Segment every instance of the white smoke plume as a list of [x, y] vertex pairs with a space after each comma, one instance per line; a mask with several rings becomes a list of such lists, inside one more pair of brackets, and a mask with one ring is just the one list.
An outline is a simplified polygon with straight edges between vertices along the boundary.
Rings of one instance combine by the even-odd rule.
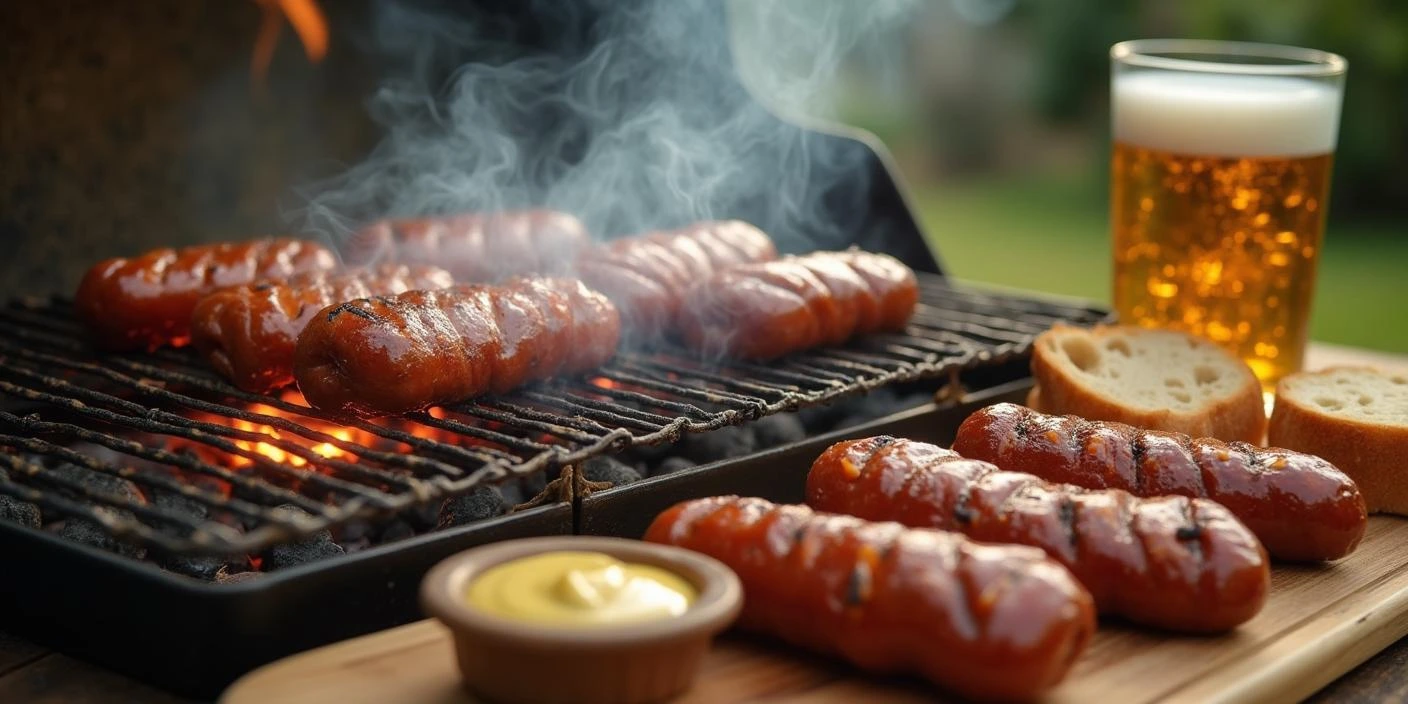
[[[613, 237], [710, 218], [742, 217], [767, 228], [785, 250], [837, 247], [862, 239], [847, 214], [859, 211], [868, 193], [856, 167], [867, 155], [853, 143], [798, 128], [773, 114], [818, 116], [841, 63], [858, 42], [895, 30], [914, 8], [915, 0], [531, 0], [508, 4], [531, 8], [535, 21], [510, 25], [487, 11], [414, 0], [379, 0], [375, 7], [375, 50], [395, 77], [383, 85], [369, 106], [386, 135], [366, 161], [310, 190], [306, 229], [336, 240], [370, 218], [546, 206], [575, 213], [600, 237]], [[551, 48], [526, 52], [515, 45], [526, 42]], [[741, 84], [734, 59], [749, 69]]]

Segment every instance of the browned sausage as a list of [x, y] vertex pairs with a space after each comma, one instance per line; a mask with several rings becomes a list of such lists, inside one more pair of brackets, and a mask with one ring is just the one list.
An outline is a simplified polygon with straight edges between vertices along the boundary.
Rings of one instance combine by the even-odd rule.
[[591, 287], [604, 293], [615, 303], [628, 327], [646, 334], [657, 334], [672, 328], [686, 290], [695, 283], [719, 271], [741, 264], [776, 259], [776, 249], [769, 237], [755, 226], [739, 221], [701, 222], [683, 229], [618, 239], [586, 251], [577, 262], [577, 274]]
[[707, 355], [721, 354], [752, 359], [768, 359], [818, 346], [839, 344], [858, 335], [902, 330], [914, 312], [920, 294], [915, 275], [906, 265], [887, 255], [850, 250], [841, 252], [823, 252], [737, 267], [718, 273], [689, 290], [680, 320], [680, 330], [687, 344]]
[[961, 425], [952, 449], [965, 456], [985, 460], [1009, 469], [1031, 473], [1047, 480], [1093, 488], [1118, 488], [1140, 496], [1176, 495], [1208, 498], [1225, 506], [1255, 533], [1275, 560], [1316, 561], [1341, 558], [1355, 549], [1367, 528], [1366, 502], [1352, 480], [1322, 458], [1286, 450], [1260, 448], [1241, 442], [1226, 443], [1212, 438], [1194, 439], [1182, 434], [1142, 430], [1115, 422], [1092, 422], [1073, 416], [1049, 416], [1006, 402], [976, 411]]
[[527, 210], [377, 221], [355, 233], [343, 250], [348, 264], [363, 266], [376, 263], [390, 262], [436, 266], [447, 269], [459, 283], [493, 282], [520, 275], [568, 273], [577, 255], [591, 245], [590, 235], [582, 222], [570, 214], [548, 210]]
[[1034, 548], [1012, 545], [981, 545], [954, 533], [904, 527], [894, 522], [872, 523], [848, 516], [817, 514], [804, 506], [779, 506], [754, 498], [718, 497], [683, 502], [659, 514], [646, 533], [645, 540], [676, 545], [710, 555], [731, 567], [742, 581], [745, 597], [739, 625], [815, 651], [838, 655], [867, 671], [919, 673], [940, 686], [967, 697], [1005, 700], [1030, 698], [1060, 682], [1091, 637], [1096, 625], [1091, 598], [1065, 568]]
[[529, 381], [583, 372], [605, 363], [614, 355], [620, 332], [619, 316], [609, 300], [574, 279], [515, 279], [500, 285], [465, 285], [437, 291], [415, 291], [336, 304], [320, 311], [299, 335], [293, 370], [301, 392], [314, 407], [372, 415], [400, 413], [467, 399], [486, 393], [503, 393]]
[[445, 270], [433, 267], [386, 264], [372, 269], [331, 273], [321, 272], [300, 275], [281, 281], [270, 281], [218, 291], [202, 299], [192, 315], [192, 343], [209, 361], [214, 368], [239, 388], [256, 393], [263, 393], [292, 382], [294, 352], [298, 335], [317, 312], [330, 305], [368, 296], [397, 294], [414, 289], [441, 289], [454, 284]]
[[99, 263], [88, 270], [75, 295], [75, 310], [99, 346], [113, 350], [153, 349], [166, 344], [183, 345], [189, 340], [191, 313], [201, 298], [218, 289], [307, 272], [332, 270], [338, 265], [332, 253], [318, 244], [292, 239], [267, 239], [244, 243], [228, 243], [153, 250], [135, 258], [114, 258]]
[[850, 514], [867, 520], [893, 520], [911, 526], [957, 531], [977, 541], [1024, 544], [1040, 548], [1069, 568], [1093, 596], [1098, 609], [1139, 623], [1177, 631], [1213, 632], [1229, 630], [1257, 615], [1265, 601], [1270, 579], [1265, 551], [1252, 533], [1220, 505], [1208, 500], [1175, 496], [1141, 499], [1119, 490], [1093, 490], [1045, 482], [1029, 474], [1002, 471], [988, 462], [968, 459], [936, 445], [884, 436], [835, 443], [815, 461], [807, 480], [807, 502], [818, 511]]

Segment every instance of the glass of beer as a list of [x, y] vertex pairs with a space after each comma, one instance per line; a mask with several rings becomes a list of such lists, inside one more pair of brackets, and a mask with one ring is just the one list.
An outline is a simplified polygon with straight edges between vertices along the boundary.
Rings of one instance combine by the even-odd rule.
[[1324, 227], [1346, 67], [1343, 57], [1321, 51], [1273, 45], [1195, 40], [1135, 40], [1112, 47], [1112, 160], [1111, 209], [1114, 261], [1113, 303], [1122, 323], [1184, 330], [1219, 343], [1245, 360], [1269, 391], [1282, 376], [1301, 369], [1307, 340], [1310, 309]]

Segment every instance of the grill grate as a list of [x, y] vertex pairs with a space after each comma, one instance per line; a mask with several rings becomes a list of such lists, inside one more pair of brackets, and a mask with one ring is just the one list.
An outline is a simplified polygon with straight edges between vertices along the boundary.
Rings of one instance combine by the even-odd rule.
[[[211, 373], [195, 355], [179, 349], [128, 355], [96, 355], [87, 347], [67, 300], [15, 302], [0, 311], [0, 392], [13, 400], [0, 408], [0, 493], [64, 516], [86, 519], [119, 538], [178, 554], [245, 555], [360, 518], [374, 518], [515, 476], [529, 475], [630, 447], [676, 441], [679, 437], [821, 403], [891, 383], [941, 377], [1026, 353], [1034, 336], [1060, 320], [1084, 325], [1107, 319], [1104, 311], [1065, 303], [955, 287], [941, 277], [921, 274], [921, 305], [905, 334], [874, 336], [847, 347], [812, 351], [769, 364], [737, 363], [706, 364], [677, 348], [619, 355], [593, 377], [538, 384], [513, 393], [389, 419], [359, 420], [328, 414], [300, 405], [297, 398], [273, 398], [238, 391]], [[110, 495], [65, 473], [48, 470], [57, 462], [133, 481], [146, 493], [173, 492], [238, 521], [201, 520], [126, 496]], [[290, 504], [303, 512], [278, 509]]]

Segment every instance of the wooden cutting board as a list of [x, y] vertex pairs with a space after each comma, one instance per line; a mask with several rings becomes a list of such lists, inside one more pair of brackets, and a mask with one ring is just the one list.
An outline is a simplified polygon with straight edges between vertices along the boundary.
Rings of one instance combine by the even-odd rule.
[[[1232, 634], [1216, 637], [1183, 637], [1104, 625], [1067, 680], [1047, 698], [1047, 702], [1285, 702], [1303, 699], [1408, 633], [1408, 520], [1375, 516], [1359, 549], [1351, 557], [1329, 566], [1280, 566], [1273, 570], [1272, 591], [1264, 612]], [[460, 689], [448, 632], [435, 621], [423, 621], [292, 656], [254, 671], [232, 685], [221, 700], [226, 704], [269, 704], [280, 702], [446, 704], [476, 701]], [[708, 657], [696, 687], [679, 701], [688, 703], [756, 701], [836, 703], [933, 701], [939, 695], [919, 681], [869, 678], [837, 662], [809, 656], [774, 642], [731, 636], [721, 639]], [[544, 662], [543, 675], [551, 677], [551, 662]]]

